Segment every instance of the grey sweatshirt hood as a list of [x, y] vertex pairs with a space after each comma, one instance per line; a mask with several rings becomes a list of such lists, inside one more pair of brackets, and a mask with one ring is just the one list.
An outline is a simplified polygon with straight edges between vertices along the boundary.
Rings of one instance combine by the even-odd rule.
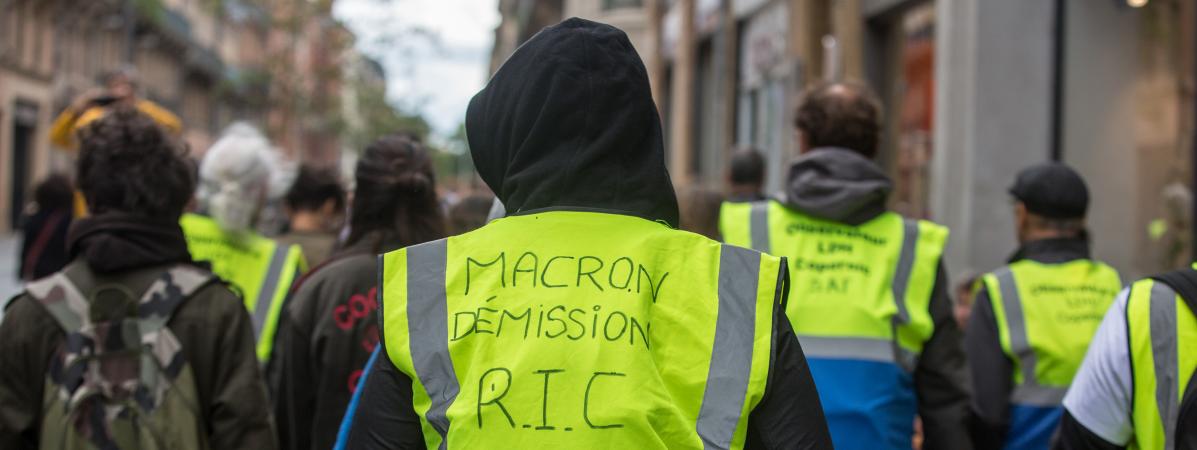
[[816, 148], [792, 161], [789, 167], [783, 202], [788, 206], [806, 214], [823, 219], [854, 225], [859, 225], [872, 219], [886, 211], [886, 201], [892, 189], [892, 183], [886, 174], [872, 161], [853, 151], [839, 148]]

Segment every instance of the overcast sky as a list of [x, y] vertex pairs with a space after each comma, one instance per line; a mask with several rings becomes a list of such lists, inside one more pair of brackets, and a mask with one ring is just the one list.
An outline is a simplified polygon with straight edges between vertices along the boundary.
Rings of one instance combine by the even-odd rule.
[[436, 133], [445, 136], [451, 134], [463, 120], [466, 107], [471, 96], [485, 84], [488, 76], [489, 55], [493, 43], [494, 29], [499, 21], [496, 0], [337, 0], [334, 15], [346, 23], [358, 38], [359, 49], [383, 63], [388, 75], [388, 97], [392, 103], [415, 109], [424, 114]]

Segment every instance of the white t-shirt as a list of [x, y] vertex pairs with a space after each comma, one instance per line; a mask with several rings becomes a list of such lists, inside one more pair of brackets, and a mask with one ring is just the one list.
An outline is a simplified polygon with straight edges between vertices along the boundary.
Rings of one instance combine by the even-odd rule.
[[1086, 356], [1063, 402], [1065, 408], [1079, 423], [1099, 437], [1113, 444], [1123, 446], [1128, 444], [1133, 434], [1131, 419], [1132, 409], [1133, 381], [1127, 336], [1126, 312], [1129, 289], [1124, 288], [1106, 314], [1088, 349]]

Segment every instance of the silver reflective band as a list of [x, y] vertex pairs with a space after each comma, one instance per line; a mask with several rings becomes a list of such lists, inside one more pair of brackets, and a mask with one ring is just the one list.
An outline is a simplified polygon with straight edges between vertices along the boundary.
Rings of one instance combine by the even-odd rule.
[[1035, 372], [1037, 365], [1037, 356], [1030, 345], [1021, 301], [1014, 276], [1009, 267], [1001, 267], [995, 274], [999, 287], [1012, 353], [1018, 358], [1023, 380], [1021, 385], [1017, 385], [1011, 393], [1011, 402], [1016, 404], [1046, 407], [1055, 407], [1061, 404], [1068, 386], [1056, 387], [1040, 385]]
[[895, 344], [894, 340], [856, 337], [833, 337], [806, 335], [799, 335], [798, 338], [803, 352], [807, 358], [840, 359], [846, 359], [898, 364], [905, 369], [916, 365], [917, 355], [913, 352], [902, 348]]
[[1012, 403], [1022, 405], [1049, 407], [1059, 406], [1062, 402], [1067, 392], [1067, 387], [1053, 387], [1024, 383], [1013, 388], [1010, 399]]
[[1152, 350], [1152, 357], [1156, 382], [1156, 398], [1159, 415], [1164, 428], [1165, 444], [1163, 449], [1174, 449], [1175, 429], [1179, 414], [1178, 393], [1179, 376], [1178, 361], [1176, 306], [1176, 294], [1169, 286], [1157, 281], [1152, 283], [1150, 298], [1150, 330]]
[[290, 247], [285, 245], [276, 244], [262, 284], [261, 284], [252, 314], [252, 318], [255, 340], [260, 339], [266, 321], [285, 266]]
[[448, 347], [447, 314], [445, 278], [447, 251], [447, 239], [443, 239], [407, 248], [407, 304], [408, 334], [413, 365], [420, 382], [430, 398], [431, 404], [425, 415], [427, 421], [441, 436], [440, 450], [447, 449], [447, 435], [450, 424], [445, 412], [459, 394], [459, 387]]
[[752, 367], [753, 347], [755, 336], [757, 293], [760, 264], [760, 253], [729, 245], [722, 245], [719, 264], [718, 295], [719, 302], [714, 341], [705, 391], [697, 422], [696, 430], [704, 445], [704, 449], [729, 449], [740, 419], [747, 392]]
[[769, 202], [766, 200], [752, 203], [750, 207], [750, 230], [751, 248], [758, 251], [768, 253], [770, 250], [768, 212]]
[[899, 324], [909, 323], [909, 314], [906, 304], [906, 292], [913, 269], [916, 253], [916, 245], [919, 238], [918, 220], [908, 219], [903, 219], [903, 238], [897, 266], [896, 266], [892, 283], [892, 293], [897, 307]]

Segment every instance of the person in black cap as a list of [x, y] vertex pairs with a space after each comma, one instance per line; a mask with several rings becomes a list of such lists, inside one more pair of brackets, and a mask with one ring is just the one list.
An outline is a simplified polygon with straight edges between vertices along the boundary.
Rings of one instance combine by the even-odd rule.
[[1020, 172], [1009, 192], [1014, 201], [1014, 216], [1020, 247], [1005, 266], [983, 276], [977, 287], [974, 310], [966, 331], [965, 344], [973, 376], [974, 440], [979, 448], [1046, 449], [1062, 414], [1061, 403], [1103, 315], [1122, 286], [1116, 270], [1090, 258], [1090, 245], [1084, 221], [1090, 197], [1085, 183], [1079, 174], [1064, 164], [1050, 163], [1033, 166]]

